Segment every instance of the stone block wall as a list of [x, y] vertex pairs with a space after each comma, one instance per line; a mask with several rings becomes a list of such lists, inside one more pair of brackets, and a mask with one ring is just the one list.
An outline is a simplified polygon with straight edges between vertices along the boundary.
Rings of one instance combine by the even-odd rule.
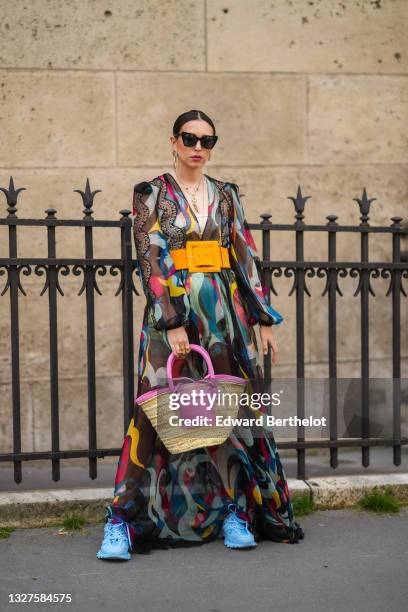
[[[94, 202], [95, 218], [119, 218], [118, 210], [130, 207], [134, 183], [171, 169], [170, 134], [175, 117], [189, 108], [202, 108], [216, 123], [219, 140], [205, 172], [218, 178], [237, 182], [245, 196], [247, 219], [254, 223], [264, 211], [272, 214], [272, 222], [293, 223], [295, 210], [287, 196], [295, 196], [299, 183], [304, 194], [313, 196], [306, 204], [305, 222], [325, 223], [327, 214], [338, 214], [338, 223], [359, 223], [357, 202], [365, 186], [373, 201], [370, 218], [372, 224], [389, 224], [393, 215], [407, 216], [408, 186], [408, 39], [404, 28], [408, 17], [407, 0], [362, 0], [354, 2], [331, 0], [180, 0], [50, 1], [16, 2], [0, 1], [0, 185], [6, 188], [11, 174], [17, 187], [25, 187], [19, 198], [18, 214], [22, 217], [45, 216], [44, 209], [54, 206], [60, 218], [76, 218], [82, 214], [81, 199], [74, 189], [83, 189], [88, 176], [93, 189], [101, 189]], [[38, 297], [43, 279], [23, 278], [28, 297], [20, 299], [23, 451], [49, 449], [49, 373], [47, 299]], [[81, 280], [69, 278], [63, 280], [66, 296], [59, 298], [62, 443], [66, 449], [87, 445], [85, 298], [76, 296]], [[97, 327], [98, 444], [112, 447], [121, 443], [122, 416], [120, 299], [113, 297], [117, 281], [101, 278], [102, 297], [96, 295]], [[311, 279], [312, 298], [305, 297], [306, 376], [327, 376], [327, 303], [320, 296], [324, 281]], [[356, 284], [343, 281], [345, 297], [338, 299], [338, 376], [359, 376], [359, 299], [351, 297]], [[376, 280], [377, 297], [370, 302], [372, 376], [391, 377], [391, 297], [385, 297], [386, 281]], [[0, 298], [0, 453], [11, 450], [11, 377], [9, 324], [9, 294]], [[286, 318], [276, 333], [281, 355], [273, 373], [277, 377], [296, 377], [294, 296], [286, 296], [293, 280], [278, 280], [274, 305]], [[19, 256], [46, 256], [46, 238], [44, 230], [20, 228]], [[80, 230], [57, 229], [58, 256], [83, 257], [83, 235]], [[119, 235], [96, 230], [95, 257], [118, 257], [120, 250]], [[272, 259], [294, 257], [293, 235], [273, 234]], [[326, 236], [305, 235], [305, 258], [326, 258]], [[338, 239], [338, 258], [359, 258], [359, 238], [343, 233]], [[390, 259], [391, 239], [371, 240], [370, 259]], [[144, 296], [135, 301], [135, 355], [138, 350], [141, 312]], [[0, 258], [8, 255], [7, 231], [0, 227]], [[402, 334], [403, 375], [407, 376], [407, 333]], [[402, 302], [403, 331], [407, 329], [407, 300]], [[0, 209], [6, 214], [5, 198], [1, 196]]]

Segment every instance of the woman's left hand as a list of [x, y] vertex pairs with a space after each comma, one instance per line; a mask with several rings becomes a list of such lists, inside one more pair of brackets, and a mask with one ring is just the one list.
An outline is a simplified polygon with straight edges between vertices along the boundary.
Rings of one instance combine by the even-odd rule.
[[268, 351], [268, 347], [270, 346], [273, 352], [272, 359], [273, 364], [277, 363], [278, 355], [278, 348], [276, 340], [273, 334], [272, 328], [273, 326], [260, 325], [260, 336], [262, 344], [263, 352], [265, 355]]

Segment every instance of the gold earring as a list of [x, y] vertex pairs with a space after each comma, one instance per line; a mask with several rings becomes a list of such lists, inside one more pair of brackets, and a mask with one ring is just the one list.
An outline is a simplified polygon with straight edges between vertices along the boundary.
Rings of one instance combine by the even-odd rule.
[[178, 156], [176, 151], [173, 150], [173, 166], [175, 171], [177, 167], [177, 160]]

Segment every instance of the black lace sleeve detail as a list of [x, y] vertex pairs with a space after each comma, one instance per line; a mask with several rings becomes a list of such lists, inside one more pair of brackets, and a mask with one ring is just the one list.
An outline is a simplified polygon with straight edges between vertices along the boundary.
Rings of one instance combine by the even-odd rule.
[[179, 274], [176, 270], [168, 248], [166, 237], [162, 230], [160, 223], [157, 204], [160, 190], [158, 186], [148, 182], [144, 181], [135, 185], [133, 194], [134, 236], [141, 281], [149, 309], [149, 315], [155, 328], [159, 330], [166, 330], [187, 325], [189, 321], [190, 307], [189, 299]]

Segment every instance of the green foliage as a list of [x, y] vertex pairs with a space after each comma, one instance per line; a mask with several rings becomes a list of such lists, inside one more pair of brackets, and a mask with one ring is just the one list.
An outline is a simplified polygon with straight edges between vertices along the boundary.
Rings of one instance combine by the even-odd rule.
[[305, 493], [301, 495], [294, 495], [292, 499], [292, 504], [295, 518], [298, 516], [303, 516], [309, 514], [315, 510], [314, 502], [313, 501], [308, 493]]
[[14, 528], [4, 527], [0, 527], [0, 539], [7, 539], [14, 530]]
[[85, 524], [85, 518], [79, 515], [72, 514], [70, 515], [66, 515], [64, 518], [63, 524], [65, 529], [70, 530], [75, 530], [82, 529]]
[[395, 498], [390, 487], [387, 487], [382, 491], [375, 488], [371, 491], [367, 493], [359, 500], [358, 505], [362, 508], [370, 511], [379, 513], [384, 512], [399, 512], [400, 507], [401, 505], [398, 499]]

